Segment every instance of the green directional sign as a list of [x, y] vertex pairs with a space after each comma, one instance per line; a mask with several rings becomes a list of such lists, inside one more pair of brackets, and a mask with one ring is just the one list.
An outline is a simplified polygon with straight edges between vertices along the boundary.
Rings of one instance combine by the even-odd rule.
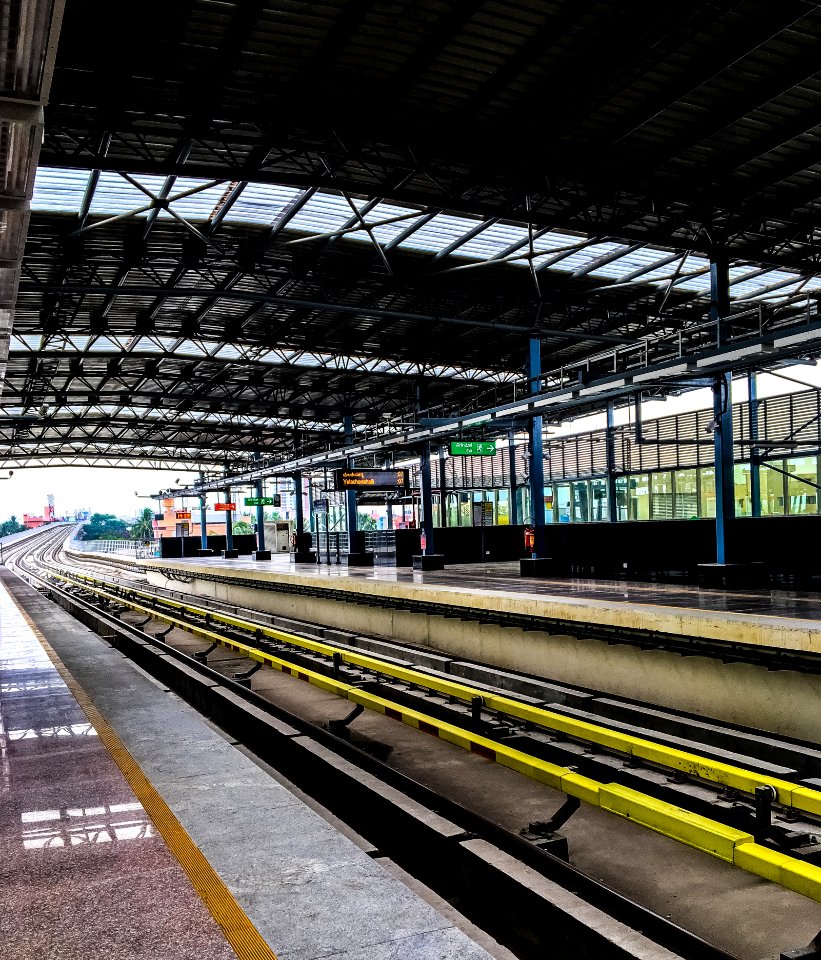
[[244, 502], [245, 506], [271, 506], [275, 505], [275, 501], [274, 497], [268, 496], [264, 496], [262, 497], [245, 497]]
[[496, 452], [496, 441], [450, 441], [450, 454], [453, 456], [493, 456]]

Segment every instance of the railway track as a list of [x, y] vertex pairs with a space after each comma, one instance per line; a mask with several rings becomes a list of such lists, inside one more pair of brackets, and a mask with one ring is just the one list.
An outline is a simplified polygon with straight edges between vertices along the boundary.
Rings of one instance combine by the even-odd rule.
[[[210, 676], [209, 658], [228, 654], [245, 662], [227, 681], [240, 701], [259, 707], [249, 686], [254, 673], [267, 667], [352, 703], [351, 714], [320, 735], [348, 758], [362, 754], [347, 740], [359, 714], [366, 709], [453, 744], [567, 795], [566, 804], [550, 822], [532, 825], [526, 839], [508, 833], [501, 844], [497, 826], [478, 822], [470, 811], [458, 810], [469, 837], [484, 836], [543, 876], [561, 876], [572, 890], [582, 888], [598, 909], [607, 902], [609, 914], [683, 956], [730, 956], [580, 873], [546, 851], [563, 849], [557, 829], [582, 801], [632, 821], [821, 902], [821, 859], [816, 837], [821, 834], [821, 793], [814, 783], [821, 771], [821, 753], [804, 745], [671, 714], [532, 679], [519, 678], [526, 690], [558, 697], [557, 703], [502, 687], [511, 680], [485, 673], [481, 682], [413, 662], [410, 648], [403, 657], [380, 652], [377, 639], [367, 652], [337, 636], [333, 642], [308, 624], [284, 630], [272, 617], [212, 601], [195, 603], [129, 578], [103, 576], [104, 561], [81, 562], [63, 553], [64, 530], [43, 535], [34, 550], [30, 542], [12, 546], [8, 562], [20, 575], [112, 636], [130, 634], [123, 648], [139, 643], [140, 656], [150, 661], [145, 645], [162, 652], [157, 659], [169, 661], [171, 632], [181, 632], [200, 642], [193, 658], [172, 652], [198, 699], [203, 696], [191, 676]], [[453, 802], [428, 792], [425, 798], [436, 811]], [[677, 720], [688, 736], [664, 733]], [[148, 624], [163, 626], [160, 633], [149, 635]], [[511, 945], [522, 956], [529, 955], [521, 943]], [[640, 727], [641, 719], [655, 720], [655, 727]], [[411, 795], [424, 787], [405, 784]]]

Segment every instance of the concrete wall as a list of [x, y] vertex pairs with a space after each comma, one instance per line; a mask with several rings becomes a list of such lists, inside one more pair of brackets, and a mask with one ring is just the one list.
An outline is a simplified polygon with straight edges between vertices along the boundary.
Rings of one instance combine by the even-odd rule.
[[[228, 584], [192, 579], [188, 587], [194, 595], [214, 598], [230, 603], [349, 631], [386, 638], [533, 675], [801, 739], [821, 742], [821, 677], [790, 671], [770, 671], [761, 667], [695, 656], [686, 657], [659, 650], [647, 651], [633, 646], [474, 622], [256, 589], [236, 581]], [[169, 582], [158, 569], [147, 569], [149, 583], [180, 590], [180, 581]]]

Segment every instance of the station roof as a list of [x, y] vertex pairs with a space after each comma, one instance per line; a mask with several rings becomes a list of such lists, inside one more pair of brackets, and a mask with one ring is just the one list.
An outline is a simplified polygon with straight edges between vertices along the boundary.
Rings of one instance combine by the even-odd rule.
[[241, 459], [251, 450], [285, 455], [336, 443], [345, 414], [358, 426], [408, 420], [418, 407], [444, 415], [514, 400], [524, 390], [523, 365], [528, 337], [541, 338], [547, 374], [615, 364], [613, 355], [677, 338], [684, 352], [704, 346], [711, 255], [730, 259], [732, 314], [752, 330], [801, 308], [815, 315], [818, 280], [817, 175], [821, 159], [821, 9], [809, 0], [684, 3], [448, 2], [337, 0], [307, 5], [255, 0], [141, 4], [138, 18], [112, 4], [90, 0], [67, 7], [60, 41], [2, 399], [0, 432], [9, 460], [80, 458], [217, 465]]

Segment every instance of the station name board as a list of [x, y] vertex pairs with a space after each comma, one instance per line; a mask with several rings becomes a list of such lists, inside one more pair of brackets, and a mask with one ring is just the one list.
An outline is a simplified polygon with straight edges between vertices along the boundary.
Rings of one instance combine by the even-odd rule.
[[281, 495], [275, 495], [273, 496], [266, 496], [258, 497], [254, 496], [245, 498], [244, 501], [245, 506], [281, 506]]
[[192, 515], [190, 510], [178, 510], [174, 513], [177, 520], [191, 520]]
[[236, 502], [226, 502], [224, 503], [216, 503], [214, 509], [217, 511], [224, 511], [222, 512], [235, 511], [236, 509]]
[[450, 441], [450, 454], [453, 456], [492, 456], [496, 454], [496, 441]]
[[339, 491], [351, 489], [392, 490], [403, 490], [409, 487], [409, 475], [406, 469], [393, 470], [365, 469], [343, 469], [335, 471], [335, 489]]

